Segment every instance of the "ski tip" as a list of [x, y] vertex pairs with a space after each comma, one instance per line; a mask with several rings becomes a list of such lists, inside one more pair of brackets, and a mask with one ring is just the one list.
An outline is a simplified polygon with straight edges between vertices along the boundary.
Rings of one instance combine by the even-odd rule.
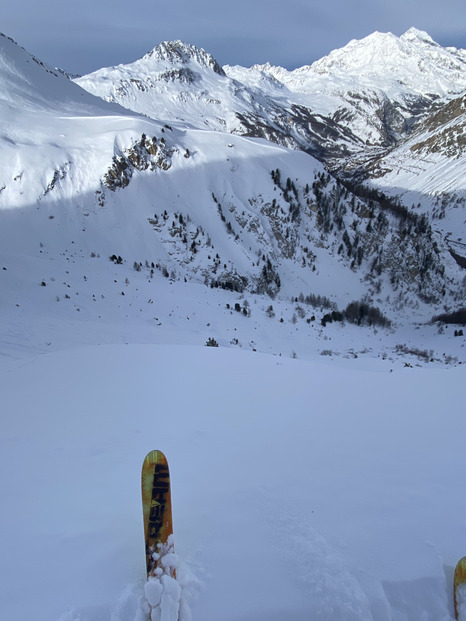
[[148, 453], [144, 459], [144, 463], [154, 464], [157, 463], [162, 463], [167, 464], [167, 460], [166, 457], [162, 451], [158, 450], [153, 450]]
[[454, 601], [455, 615], [456, 619], [460, 619], [460, 607], [462, 608], [464, 605], [464, 595], [463, 590], [466, 583], [466, 556], [460, 559], [457, 564], [455, 569], [454, 576]]
[[463, 556], [458, 562], [455, 569], [454, 580], [455, 578], [455, 584], [459, 584], [465, 582], [466, 582], [466, 556]]

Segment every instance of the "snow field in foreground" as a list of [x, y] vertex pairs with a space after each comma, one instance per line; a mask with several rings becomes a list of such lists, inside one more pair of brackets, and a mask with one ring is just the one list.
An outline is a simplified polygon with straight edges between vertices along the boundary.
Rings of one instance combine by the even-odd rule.
[[464, 369], [423, 368], [376, 372], [221, 348], [136, 345], [87, 347], [15, 361], [2, 359], [0, 382], [3, 417], [0, 454], [2, 511], [1, 520], [0, 599], [4, 618], [23, 621], [33, 608], [36, 621], [138, 621], [145, 580], [139, 469], [146, 453], [155, 447], [165, 451], [170, 464], [182, 619], [213, 621], [328, 620], [447, 620], [453, 618], [452, 578], [454, 565], [464, 552], [464, 516], [466, 501], [458, 486], [458, 474], [464, 467], [464, 422], [461, 409]]

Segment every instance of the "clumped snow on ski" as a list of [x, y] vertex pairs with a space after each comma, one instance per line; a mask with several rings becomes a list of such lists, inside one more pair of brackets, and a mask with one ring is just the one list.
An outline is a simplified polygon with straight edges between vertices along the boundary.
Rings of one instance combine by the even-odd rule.
[[181, 588], [180, 584], [176, 581], [176, 569], [178, 565], [178, 558], [174, 551], [174, 535], [170, 535], [166, 543], [161, 543], [157, 544], [157, 550], [152, 555], [152, 559], [156, 564], [156, 568], [152, 570], [146, 583], [144, 589], [144, 600], [141, 607], [144, 612], [149, 615], [151, 621], [178, 621], [180, 610]]

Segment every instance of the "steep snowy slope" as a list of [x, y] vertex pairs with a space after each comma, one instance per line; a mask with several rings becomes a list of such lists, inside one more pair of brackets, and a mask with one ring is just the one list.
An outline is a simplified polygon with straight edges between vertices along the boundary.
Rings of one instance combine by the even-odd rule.
[[[57, 115], [82, 115], [111, 114], [112, 107], [103, 105], [100, 99], [92, 96], [78, 88], [59, 71], [50, 67], [29, 53], [10, 38], [0, 33], [0, 103], [2, 107], [2, 117], [4, 121], [8, 119], [8, 115], [13, 115], [16, 108], [20, 109], [23, 114], [25, 110], [31, 112], [48, 113]], [[113, 106], [113, 111], [128, 114], [118, 106]]]
[[394, 149], [369, 166], [365, 174], [376, 184], [397, 191], [409, 190], [437, 196], [466, 192], [466, 174], [465, 167], [466, 145], [465, 133], [466, 127], [466, 94], [449, 101], [417, 125], [410, 136]]
[[[0, 131], [2, 137], [1, 156], [5, 164], [0, 173], [0, 204], [3, 221], [1, 251], [6, 266], [10, 254], [35, 254], [40, 245], [49, 256], [66, 253], [73, 243], [75, 252], [123, 256], [125, 260], [151, 266], [173, 276], [233, 289], [276, 292], [282, 279], [284, 295], [308, 293], [312, 272], [306, 262], [316, 263], [316, 255], [309, 246], [315, 233], [302, 231], [303, 237], [289, 230], [291, 201], [286, 185], [292, 174], [312, 183], [323, 171], [320, 164], [305, 154], [287, 151], [272, 144], [237, 138], [233, 144], [230, 136], [215, 132], [181, 130], [131, 113], [95, 98], [33, 58], [5, 37], [1, 65], [12, 69], [3, 73], [2, 90], [6, 95], [15, 88], [15, 109], [4, 97]], [[320, 248], [322, 293], [328, 294], [337, 287], [328, 283], [329, 273], [340, 274], [338, 282], [345, 280], [349, 283], [341, 302], [360, 297], [364, 289], [357, 274], [342, 275], [348, 271], [335, 257], [328, 262], [326, 248]], [[270, 174], [283, 167], [283, 189], [278, 188]], [[31, 105], [36, 98], [44, 104], [35, 108]], [[87, 101], [84, 113], [81, 100]]]
[[353, 190], [361, 194], [354, 182], [368, 184], [400, 199], [407, 208], [419, 204], [421, 213], [436, 218], [435, 226], [443, 245], [446, 238], [465, 239], [463, 196], [466, 183], [462, 133], [464, 114], [461, 97], [466, 88], [466, 51], [441, 47], [424, 32], [412, 28], [399, 38], [391, 34], [375, 33], [359, 41], [354, 41], [311, 65], [291, 71], [267, 65], [249, 68], [225, 66], [222, 70], [213, 58], [205, 52], [180, 42], [162, 43], [140, 60], [130, 65], [103, 69], [76, 81], [90, 92], [152, 117], [181, 119], [190, 125], [262, 138], [311, 153], [348, 182]]
[[120, 139], [124, 145], [130, 136], [140, 135], [145, 124], [126, 109], [114, 104], [108, 104], [86, 92], [61, 74], [31, 55], [9, 38], [0, 35], [0, 150], [2, 161], [0, 188], [0, 208], [23, 206], [35, 206], [55, 188], [60, 185], [60, 197], [70, 198], [92, 191], [111, 160]]

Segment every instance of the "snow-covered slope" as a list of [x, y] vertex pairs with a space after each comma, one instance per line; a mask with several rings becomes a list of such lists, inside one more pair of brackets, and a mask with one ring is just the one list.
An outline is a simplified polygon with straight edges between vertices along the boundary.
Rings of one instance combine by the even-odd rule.
[[365, 174], [376, 184], [397, 191], [409, 190], [433, 196], [446, 196], [456, 193], [460, 196], [466, 196], [466, 178], [465, 165], [466, 143], [464, 136], [466, 127], [466, 94], [449, 101], [427, 117], [415, 127], [411, 135], [394, 149], [369, 166]]
[[0, 35], [0, 142], [2, 165], [0, 188], [0, 208], [11, 208], [21, 206], [35, 206], [53, 189], [58, 186], [61, 199], [83, 195], [95, 189], [95, 185], [118, 146], [118, 139], [125, 143], [131, 135], [140, 135], [144, 123], [127, 110], [115, 104], [108, 104], [84, 91], [64, 76], [31, 55], [9, 38]]
[[130, 65], [101, 70], [77, 81], [85, 88], [111, 101], [115, 101], [153, 117], [172, 115], [195, 126], [206, 126], [235, 133], [262, 136], [270, 140], [310, 152], [339, 172], [360, 196], [360, 182], [373, 183], [386, 194], [399, 196], [407, 208], [420, 205], [420, 212], [432, 217], [440, 213], [446, 217], [434, 224], [442, 242], [453, 235], [461, 240], [465, 237], [462, 199], [466, 190], [464, 155], [461, 144], [464, 114], [460, 95], [466, 88], [466, 51], [438, 46], [426, 33], [413, 28], [399, 38], [391, 34], [375, 33], [360, 41], [354, 41], [312, 65], [291, 71], [267, 65], [245, 69], [241, 67], [220, 67], [206, 52], [178, 42], [161, 44], [142, 59]]
[[449, 101], [416, 126], [410, 136], [386, 154], [370, 163], [364, 172], [365, 183], [390, 195], [396, 195], [407, 205], [415, 205], [432, 219], [432, 225], [447, 242], [451, 252], [464, 264], [463, 259], [466, 255], [466, 143], [465, 139], [466, 125], [466, 102], [464, 95]]
[[[112, 108], [108, 106], [103, 105], [101, 100], [84, 92], [57, 70], [50, 67], [29, 53], [4, 34], [0, 34], [0, 80], [2, 87], [0, 93], [0, 103], [2, 107], [2, 117], [4, 121], [18, 109], [23, 115], [25, 111], [32, 113], [62, 115], [95, 115], [99, 113], [109, 115]], [[113, 106], [114, 111], [118, 109], [124, 114], [128, 114], [117, 106]]]

